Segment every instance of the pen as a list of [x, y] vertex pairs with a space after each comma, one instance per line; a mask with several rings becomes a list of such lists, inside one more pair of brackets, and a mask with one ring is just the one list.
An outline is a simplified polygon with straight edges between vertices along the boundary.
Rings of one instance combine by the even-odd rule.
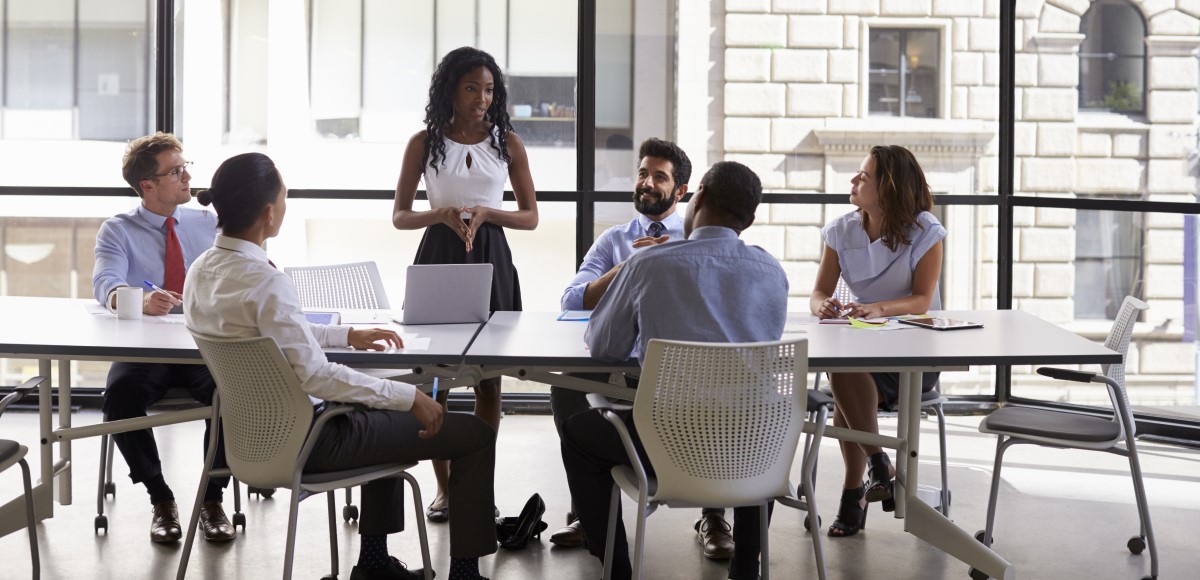
[[161, 293], [167, 296], [173, 304], [177, 305], [182, 303], [180, 301], [168, 292], [152, 283], [147, 280], [143, 280], [144, 284], [150, 289], [155, 292]]
[[434, 379], [432, 393], [432, 394], [431, 398], [436, 399], [438, 392], [438, 377], [435, 376]]

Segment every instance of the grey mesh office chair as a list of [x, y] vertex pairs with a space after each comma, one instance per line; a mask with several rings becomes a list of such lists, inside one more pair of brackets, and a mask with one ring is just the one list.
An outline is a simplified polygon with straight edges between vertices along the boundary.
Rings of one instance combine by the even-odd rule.
[[231, 339], [208, 337], [193, 333], [193, 337], [217, 384], [217, 392], [214, 396], [214, 425], [219, 420], [226, 438], [227, 469], [214, 469], [216, 428], [211, 431], [209, 451], [188, 526], [188, 532], [177, 574], [178, 580], [183, 580], [203, 503], [203, 493], [210, 477], [231, 474], [247, 484], [262, 488], [286, 488], [291, 491], [283, 579], [291, 579], [299, 502], [309, 496], [320, 493], [326, 494], [329, 525], [332, 578], [336, 578], [339, 572], [333, 493], [337, 489], [363, 484], [378, 479], [399, 477], [405, 479], [412, 491], [426, 580], [433, 579], [419, 484], [406, 470], [417, 464], [384, 464], [343, 471], [306, 474], [303, 469], [321, 431], [330, 418], [354, 410], [350, 405], [331, 405], [314, 420], [312, 400], [301, 390], [299, 379], [273, 339], [269, 337]]
[[[762, 579], [770, 579], [767, 505], [770, 500], [794, 497], [789, 475], [796, 454], [806, 408], [807, 338], [792, 338], [781, 341], [754, 343], [702, 343], [653, 339], [648, 344], [632, 415], [647, 457], [640, 457], [620, 416], [613, 412], [606, 398], [593, 394], [587, 398], [617, 430], [632, 464], [614, 466], [604, 576], [611, 578], [616, 516], [622, 491], [638, 500], [632, 563], [634, 578], [641, 578], [647, 516], [659, 505], [678, 507], [724, 506], [728, 507], [759, 506]], [[811, 534], [820, 578], [825, 577], [821, 534]], [[808, 505], [815, 505], [810, 480], [800, 484]], [[648, 477], [643, 462], [652, 464], [656, 476]], [[815, 520], [816, 512], [809, 512], [809, 520]]]
[[[25, 504], [26, 527], [28, 531], [31, 555], [32, 578], [36, 580], [40, 579], [40, 565], [37, 534], [37, 523], [32, 490], [30, 470], [28, 465], [24, 458], [28, 449], [14, 440], [0, 439], [0, 472], [5, 471], [14, 464], [19, 464], [21, 469]], [[26, 381], [11, 393], [0, 399], [0, 415], [12, 404], [39, 388], [47, 379], [42, 376], [37, 376]]]
[[290, 276], [297, 291], [303, 308], [313, 308], [382, 310], [391, 309], [376, 263], [372, 261], [364, 262], [305, 267], [285, 267], [284, 272]]
[[[979, 432], [998, 435], [985, 529], [975, 534], [978, 540], [990, 546], [994, 540], [992, 535], [1004, 453], [1012, 445], [1029, 444], [1068, 449], [1087, 449], [1111, 453], [1127, 457], [1133, 482], [1140, 523], [1139, 535], [1130, 538], [1126, 547], [1134, 554], [1139, 554], [1148, 546], [1150, 550], [1151, 567], [1150, 580], [1158, 577], [1157, 552], [1135, 439], [1136, 428], [1125, 385], [1124, 363], [1103, 366], [1101, 374], [1052, 368], [1038, 368], [1037, 373], [1056, 379], [1106, 384], [1113, 410], [1111, 419], [1060, 410], [1009, 405], [992, 412], [979, 425]], [[1122, 353], [1123, 359], [1127, 353], [1135, 321], [1139, 313], [1149, 307], [1140, 300], [1128, 295], [1124, 300], [1104, 346]], [[978, 580], [987, 578], [986, 574], [972, 568], [971, 577]]]
[[[301, 307], [307, 309], [347, 309], [386, 310], [391, 308], [376, 263], [372, 261], [304, 267], [285, 267], [283, 271], [291, 277], [300, 299]], [[352, 501], [352, 490], [348, 487], [345, 492], [346, 501], [342, 511], [343, 521], [358, 521], [359, 511]], [[399, 374], [398, 369], [358, 369], [373, 376], [388, 377]], [[255, 488], [251, 493], [260, 492]]]

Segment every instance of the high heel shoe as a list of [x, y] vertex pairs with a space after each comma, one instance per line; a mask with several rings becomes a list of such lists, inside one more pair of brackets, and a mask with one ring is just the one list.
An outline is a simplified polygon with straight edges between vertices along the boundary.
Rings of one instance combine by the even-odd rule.
[[869, 504], [864, 501], [865, 487], [860, 487], [853, 489], [843, 489], [836, 518], [828, 530], [828, 535], [832, 537], [847, 537], [856, 535], [860, 530], [865, 528], [867, 512]]
[[884, 501], [883, 511], [894, 511], [893, 486], [893, 469], [889, 458], [885, 451], [868, 456], [868, 480], [866, 484], [865, 498], [868, 503]]
[[536, 536], [540, 541], [540, 534], [548, 528], [547, 524], [541, 520], [545, 510], [545, 505], [539, 494], [535, 493], [529, 499], [517, 518], [503, 518], [497, 522], [497, 530], [500, 547], [511, 550], [516, 550], [525, 548], [530, 540]]

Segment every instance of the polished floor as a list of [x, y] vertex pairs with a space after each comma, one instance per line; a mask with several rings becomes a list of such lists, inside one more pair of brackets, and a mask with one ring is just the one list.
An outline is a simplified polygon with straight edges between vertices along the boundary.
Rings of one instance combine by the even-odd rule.
[[[994, 547], [1017, 566], [1019, 579], [1137, 579], [1149, 574], [1148, 555], [1131, 556], [1124, 544], [1137, 530], [1136, 509], [1124, 459], [1113, 455], [1018, 446], [1008, 452]], [[118, 493], [107, 502], [109, 534], [93, 533], [98, 442], [89, 439], [75, 444], [74, 503], [55, 507], [55, 517], [39, 524], [44, 579], [173, 579], [181, 551], [179, 545], [159, 546], [148, 542], [149, 503], [143, 490], [128, 483], [118, 458]], [[1200, 552], [1195, 548], [1200, 521], [1200, 452], [1147, 443], [1140, 446], [1161, 560], [1159, 579], [1200, 578]], [[853, 538], [825, 541], [830, 579], [966, 579], [968, 567], [902, 530], [903, 522], [872, 509], [865, 532]], [[550, 416], [509, 415], [502, 421], [496, 490], [500, 511], [514, 516], [534, 491], [544, 496], [551, 531], [561, 524], [569, 499]], [[188, 579], [259, 579], [280, 577], [287, 517], [284, 491], [271, 499], [246, 501], [247, 530], [235, 541], [222, 545], [198, 545], [192, 556]], [[978, 417], [951, 417], [949, 429], [953, 520], [970, 532], [982, 528], [995, 439], [977, 433]], [[714, 580], [726, 577], [724, 565], [702, 559], [692, 531], [696, 511], [663, 509], [650, 518], [646, 578]], [[544, 538], [522, 551], [499, 553], [482, 561], [482, 572], [494, 579], [593, 579], [601, 577], [600, 563], [583, 551], [555, 548]], [[803, 513], [779, 507], [771, 526], [771, 570], [776, 579], [816, 578], [812, 545], [801, 524]], [[201, 426], [192, 424], [157, 429], [168, 477], [187, 517], [199, 469]], [[315, 580], [329, 573], [329, 551], [323, 501], [313, 498], [302, 503], [295, 577]], [[817, 501], [827, 524], [834, 515], [841, 468], [835, 441], [823, 446]], [[0, 579], [27, 578], [29, 561], [27, 535], [21, 531], [0, 539]], [[37, 436], [36, 414], [12, 411], [0, 418], [0, 435], [32, 446]], [[937, 483], [936, 422], [923, 422], [922, 482]], [[347, 579], [357, 553], [355, 526], [339, 522], [339, 578]], [[430, 525], [434, 566], [443, 579], [448, 570], [448, 532], [444, 525]], [[389, 540], [392, 553], [413, 564], [420, 561], [413, 527]], [[6, 501], [20, 493], [19, 470], [13, 468], [0, 475], [0, 499]], [[434, 491], [433, 476], [426, 465], [415, 469], [427, 501]], [[98, 422], [99, 413], [87, 411], [76, 414], [75, 425]], [[894, 429], [894, 421], [884, 421], [884, 430]]]

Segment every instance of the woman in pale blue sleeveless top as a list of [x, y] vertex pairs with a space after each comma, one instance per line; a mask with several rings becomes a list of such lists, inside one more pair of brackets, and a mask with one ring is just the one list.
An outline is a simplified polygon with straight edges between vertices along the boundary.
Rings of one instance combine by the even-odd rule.
[[[392, 222], [397, 229], [426, 229], [413, 263], [420, 264], [492, 263], [493, 267], [491, 310], [522, 310], [520, 284], [503, 228], [533, 230], [538, 224], [535, 190], [523, 141], [513, 132], [507, 108], [504, 76], [494, 59], [486, 52], [468, 46], [447, 53], [432, 76], [424, 128], [408, 141], [397, 187]], [[483, 379], [475, 389], [475, 414], [497, 430], [501, 416], [500, 379]], [[437, 493], [426, 512], [431, 522], [448, 521], [449, 463], [435, 460], [434, 470], [438, 485]], [[427, 212], [412, 209], [419, 182], [424, 179], [430, 207]], [[516, 211], [501, 210], [506, 179], [510, 181], [517, 201]], [[445, 405], [445, 390], [439, 400]]]
[[[850, 202], [859, 208], [830, 222], [822, 231], [825, 246], [810, 303], [812, 313], [822, 319], [843, 316], [870, 318], [915, 314], [941, 308], [937, 283], [940, 276], [945, 229], [929, 211], [934, 203], [922, 169], [912, 153], [901, 146], [874, 146], [852, 179]], [[841, 537], [854, 535], [865, 525], [867, 502], [882, 501], [885, 512], [892, 506], [892, 480], [895, 471], [886, 453], [878, 446], [841, 442], [845, 473], [837, 519], [829, 528], [829, 536]], [[894, 405], [899, 394], [897, 373], [830, 373], [830, 383], [836, 403], [834, 425], [878, 434], [878, 407]], [[834, 294], [840, 278], [856, 298], [843, 305]], [[925, 373], [922, 387], [927, 391], [936, 386], [938, 373]], [[864, 483], [862, 479], [865, 469], [869, 479]]]

